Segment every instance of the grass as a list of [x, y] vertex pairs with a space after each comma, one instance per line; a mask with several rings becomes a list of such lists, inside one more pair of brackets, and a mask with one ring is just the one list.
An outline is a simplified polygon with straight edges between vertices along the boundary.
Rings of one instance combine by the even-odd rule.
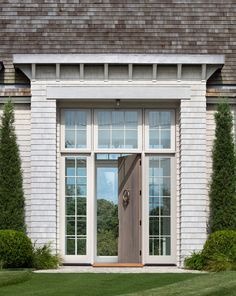
[[[1, 291], [1, 287], [6, 286], [12, 285], [25, 282], [31, 278], [32, 274], [29, 270], [12, 270], [10, 271], [6, 270], [2, 270], [4, 271], [0, 271], [0, 291]], [[1, 292], [0, 293], [1, 296]]]
[[179, 282], [166, 286], [152, 289], [141, 292], [129, 294], [125, 294], [124, 296], [155, 296], [153, 295], [162, 296], [206, 296], [236, 296], [236, 272], [221, 272], [219, 273], [212, 273], [200, 278], [197, 277], [187, 280], [183, 283]]
[[[45, 295], [50, 296], [77, 296], [75, 295], [84, 296], [106, 296], [119, 295], [127, 293], [134, 293], [139, 291], [143, 291], [147, 289], [169, 285], [173, 283], [183, 281], [199, 276], [195, 274], [36, 274], [32, 274], [31, 279], [22, 283], [15, 285], [11, 285], [0, 288], [0, 296], [43, 296]], [[0, 273], [0, 281], [1, 283], [2, 273]]]
[[[20, 272], [13, 271], [9, 272], [0, 272], [0, 294], [2, 296], [37, 296], [41, 295], [54, 296], [77, 296], [110, 296], [114, 295], [139, 296], [197, 296], [236, 296], [236, 272], [226, 272], [206, 274], [126, 274], [31, 274], [31, 278], [26, 271]], [[6, 286], [7, 278], [18, 278], [20, 273], [24, 281], [13, 282], [9, 282], [10, 285]], [[4, 287], [1, 285], [5, 281]]]

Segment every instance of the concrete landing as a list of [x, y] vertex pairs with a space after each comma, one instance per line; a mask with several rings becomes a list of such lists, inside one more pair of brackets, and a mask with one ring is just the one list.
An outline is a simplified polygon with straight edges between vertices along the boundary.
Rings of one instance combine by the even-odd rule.
[[184, 269], [178, 268], [174, 266], [155, 266], [133, 267], [104, 267], [82, 266], [62, 266], [57, 269], [47, 270], [39, 270], [34, 272], [39, 273], [202, 273], [199, 271], [188, 270]]

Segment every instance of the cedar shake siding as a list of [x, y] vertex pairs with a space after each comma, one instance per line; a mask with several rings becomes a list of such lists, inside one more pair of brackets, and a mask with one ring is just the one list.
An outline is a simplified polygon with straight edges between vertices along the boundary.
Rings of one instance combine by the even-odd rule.
[[[116, 1], [64, 0], [59, 2], [40, 0], [36, 1], [28, 0], [23, 2], [19, 0], [10, 1], [2, 0], [0, 7], [0, 20], [1, 24], [0, 37], [1, 42], [0, 55], [4, 63], [5, 69], [0, 76], [0, 83], [10, 84], [15, 83], [20, 84], [29, 82], [19, 71], [15, 71], [12, 62], [12, 54], [18, 53], [142, 53], [207, 54], [225, 54], [226, 61], [222, 71], [218, 71], [207, 84], [221, 84], [234, 85], [236, 81], [236, 3], [232, 0], [207, 1], [203, 0], [190, 2], [182, 0], [148, 1], [138, 1], [124, 0]], [[210, 88], [209, 96], [217, 96], [222, 94], [221, 89]], [[229, 93], [234, 97], [236, 92], [228, 89], [223, 90], [224, 95]]]

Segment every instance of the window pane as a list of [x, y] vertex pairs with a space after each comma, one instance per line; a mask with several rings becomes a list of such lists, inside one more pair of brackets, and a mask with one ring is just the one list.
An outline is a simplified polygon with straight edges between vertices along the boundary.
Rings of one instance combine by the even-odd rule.
[[86, 161], [85, 159], [77, 158], [76, 161], [76, 171], [77, 177], [81, 176], [85, 176], [86, 178]]
[[150, 217], [149, 222], [149, 235], [158, 235], [159, 233], [159, 218], [157, 217]]
[[170, 159], [168, 158], [160, 158], [160, 168], [162, 171], [163, 172], [162, 175], [165, 176], [169, 177], [170, 175]]
[[86, 255], [86, 238], [81, 238], [77, 240], [77, 255]]
[[123, 129], [124, 127], [124, 112], [117, 111], [113, 111], [115, 112], [112, 112], [112, 129]]
[[99, 130], [98, 133], [98, 148], [110, 148], [110, 130]]
[[160, 215], [161, 214], [163, 216], [170, 216], [171, 212], [170, 202], [170, 198], [162, 198], [161, 211]]
[[75, 218], [73, 217], [67, 217], [66, 222], [66, 231], [67, 235], [75, 235]]
[[109, 111], [99, 111], [97, 112], [98, 114], [98, 126], [101, 128], [107, 129], [110, 128], [111, 122], [111, 112]]
[[170, 217], [162, 217], [161, 220], [161, 235], [170, 235]]
[[112, 133], [112, 147], [110, 148], [124, 148], [124, 131], [122, 130], [113, 130]]
[[149, 148], [151, 148], [155, 149], [160, 148], [159, 141], [159, 131], [157, 130], [150, 130], [149, 133]]
[[85, 111], [78, 111], [76, 112], [75, 123], [75, 128], [80, 129], [86, 129], [87, 121], [87, 112]]
[[76, 133], [76, 148], [86, 148], [87, 146], [87, 141], [86, 137], [87, 139], [87, 134], [86, 130], [78, 130]]
[[132, 149], [138, 148], [138, 135], [137, 130], [127, 130], [125, 133], [125, 148]]
[[149, 255], [154, 256], [152, 255], [158, 256], [156, 255], [160, 255], [161, 251], [160, 253], [160, 242], [159, 238], [154, 236], [155, 237], [150, 237], [149, 240]]
[[125, 114], [125, 124], [126, 128], [133, 128], [131, 127], [136, 128], [138, 125], [138, 112], [136, 111], [126, 111]]
[[171, 255], [171, 241], [170, 237], [163, 237], [161, 240], [161, 255], [166, 255], [164, 256]]
[[155, 128], [155, 129], [159, 127], [159, 112], [153, 111], [155, 112], [151, 111], [149, 113], [149, 128], [152, 129], [150, 128]]
[[160, 145], [161, 147], [160, 148], [166, 149], [171, 148], [170, 141], [171, 143], [171, 134], [170, 130], [161, 130], [160, 134], [161, 136], [160, 141], [161, 145]]
[[86, 235], [86, 217], [81, 217], [80, 215], [77, 219], [77, 235]]
[[77, 197], [77, 215], [86, 215], [86, 197]]
[[75, 131], [73, 130], [66, 130], [65, 133], [65, 148], [75, 148]]
[[73, 158], [66, 158], [65, 173], [66, 176], [75, 176], [75, 159]]
[[75, 111], [65, 111], [65, 128], [68, 129], [74, 129], [75, 121]]
[[66, 215], [75, 215], [75, 198], [73, 197], [66, 197]]
[[75, 239], [73, 238], [67, 238], [66, 241], [66, 254], [69, 255], [75, 255]]
[[165, 111], [161, 111], [160, 114], [160, 126], [163, 128], [170, 128], [171, 122], [171, 112]]
[[66, 193], [65, 191], [66, 196], [74, 196], [75, 194], [75, 182], [77, 180], [73, 177], [68, 177], [67, 176], [65, 185], [65, 189]]

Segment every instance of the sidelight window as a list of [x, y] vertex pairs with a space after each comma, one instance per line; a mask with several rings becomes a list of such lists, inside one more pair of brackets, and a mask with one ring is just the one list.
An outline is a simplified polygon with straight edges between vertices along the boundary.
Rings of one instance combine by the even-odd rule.
[[86, 242], [87, 232], [86, 228], [87, 210], [87, 172], [86, 157], [65, 157], [65, 199], [66, 233], [66, 255], [86, 255]]

